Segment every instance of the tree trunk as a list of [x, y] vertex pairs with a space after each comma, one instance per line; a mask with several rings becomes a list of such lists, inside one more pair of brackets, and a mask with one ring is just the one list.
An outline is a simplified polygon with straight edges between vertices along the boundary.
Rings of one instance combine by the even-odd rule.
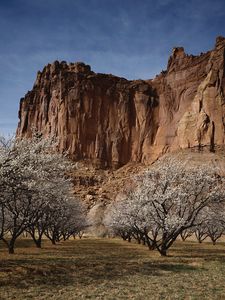
[[34, 240], [35, 244], [37, 248], [41, 248], [42, 244], [42, 240], [40, 239], [36, 239], [38, 240]]
[[36, 232], [29, 232], [37, 248], [41, 248], [42, 238], [42, 234], [38, 236], [38, 237], [36, 240], [35, 233]]
[[8, 253], [10, 254], [14, 254], [15, 252], [14, 251], [15, 241], [13, 240], [11, 240], [8, 245]]
[[161, 257], [162, 256], [167, 256], [167, 250], [165, 246], [162, 246], [160, 250]]
[[160, 252], [161, 256], [167, 256], [167, 254], [166, 251], [167, 253], [166, 249], [161, 249]]
[[150, 243], [148, 243], [148, 249], [152, 251], [153, 249], [154, 251], [156, 247], [152, 244]]

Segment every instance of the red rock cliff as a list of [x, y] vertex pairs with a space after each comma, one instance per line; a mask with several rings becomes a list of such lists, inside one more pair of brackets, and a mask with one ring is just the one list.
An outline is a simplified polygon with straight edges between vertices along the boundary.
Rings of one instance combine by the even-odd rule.
[[91, 71], [90, 67], [82, 63], [68, 64], [64, 62], [55, 62], [46, 66], [42, 72], [38, 72], [36, 81], [32, 90], [21, 99], [19, 115], [20, 120], [16, 135], [30, 137], [32, 126], [47, 135], [54, 135], [59, 137], [61, 151], [67, 150], [75, 160], [88, 159], [95, 163], [105, 167], [118, 167], [129, 162], [139, 162], [150, 163], [165, 152], [191, 147], [206, 148], [212, 151], [224, 147], [225, 133], [225, 38], [218, 36], [214, 50], [198, 56], [186, 55], [183, 48], [174, 48], [168, 63], [167, 70], [163, 72], [154, 79], [145, 81], [139, 80], [131, 81], [111, 75], [97, 74]]

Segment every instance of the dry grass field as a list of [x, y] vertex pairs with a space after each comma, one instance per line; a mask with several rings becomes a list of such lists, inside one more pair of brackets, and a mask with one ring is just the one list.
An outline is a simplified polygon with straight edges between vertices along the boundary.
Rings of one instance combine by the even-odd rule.
[[222, 242], [215, 246], [209, 243], [199, 244], [195, 242], [177, 242], [170, 251], [168, 257], [163, 258], [155, 251], [150, 251], [144, 246], [126, 242], [116, 239], [84, 239], [64, 242], [56, 246], [52, 246], [49, 242], [45, 240], [43, 249], [36, 249], [30, 240], [18, 240], [15, 255], [8, 255], [6, 249], [0, 243], [0, 299], [15, 299], [19, 300], [32, 299], [64, 299], [68, 300], [73, 299], [167, 299], [225, 299], [225, 243]]

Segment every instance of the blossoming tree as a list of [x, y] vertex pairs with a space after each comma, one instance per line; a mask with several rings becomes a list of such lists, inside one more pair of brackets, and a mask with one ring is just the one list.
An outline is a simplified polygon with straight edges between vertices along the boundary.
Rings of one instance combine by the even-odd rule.
[[124, 203], [115, 203], [106, 215], [105, 222], [110, 228], [125, 230], [133, 233], [138, 232], [139, 236], [148, 244], [149, 248], [156, 248], [163, 256], [167, 255], [167, 251], [172, 245], [177, 238], [183, 231], [198, 225], [198, 215], [206, 206], [224, 201], [225, 191], [224, 179], [215, 172], [215, 170], [208, 166], [199, 166], [196, 168], [185, 165], [180, 161], [173, 158], [167, 158], [154, 164], [151, 168], [135, 178], [133, 191], [129, 192]]
[[[0, 223], [1, 228], [0, 237], [5, 243], [9, 249], [9, 253], [14, 253], [15, 240], [25, 231], [29, 232], [34, 240], [37, 246], [41, 247], [41, 238], [46, 229], [49, 224], [49, 220], [54, 211], [57, 207], [73, 206], [73, 211], [78, 213], [79, 202], [73, 196], [72, 191], [73, 187], [68, 175], [72, 168], [72, 163], [65, 156], [54, 151], [55, 144], [53, 139], [43, 139], [39, 134], [34, 134], [33, 138], [29, 139], [16, 140], [8, 145], [4, 139], [0, 139]], [[79, 216], [73, 215], [74, 219]]]

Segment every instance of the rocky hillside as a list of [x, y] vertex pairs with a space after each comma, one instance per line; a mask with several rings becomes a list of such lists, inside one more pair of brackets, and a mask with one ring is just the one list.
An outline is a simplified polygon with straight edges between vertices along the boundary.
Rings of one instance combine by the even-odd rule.
[[60, 144], [60, 151], [68, 150], [73, 159], [89, 161], [100, 169], [109, 168], [115, 169], [129, 163], [150, 163], [166, 152], [195, 147], [199, 150], [206, 149], [212, 152], [223, 151], [225, 138], [225, 38], [217, 37], [214, 50], [197, 56], [187, 55], [183, 48], [174, 48], [168, 62], [167, 70], [162, 73], [152, 80], [137, 80], [131, 81], [111, 75], [94, 73], [89, 66], [82, 63], [55, 62], [44, 67], [43, 71], [38, 73], [33, 89], [20, 100], [19, 121], [17, 136], [30, 137], [32, 127], [36, 128], [44, 134], [58, 136]]

